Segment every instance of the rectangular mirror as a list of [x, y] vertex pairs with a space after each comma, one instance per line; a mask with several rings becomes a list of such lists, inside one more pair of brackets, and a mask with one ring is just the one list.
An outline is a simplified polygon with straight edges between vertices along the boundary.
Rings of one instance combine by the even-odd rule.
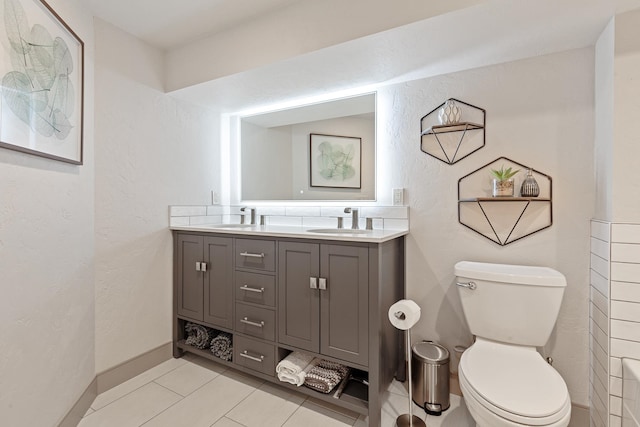
[[265, 113], [240, 118], [241, 201], [338, 200], [375, 200], [375, 186], [376, 146], [375, 142], [376, 100], [375, 92], [362, 95]]

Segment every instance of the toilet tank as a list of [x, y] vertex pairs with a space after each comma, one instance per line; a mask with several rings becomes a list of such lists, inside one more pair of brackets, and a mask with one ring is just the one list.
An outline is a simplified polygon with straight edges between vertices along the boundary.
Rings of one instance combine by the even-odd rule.
[[499, 342], [530, 346], [545, 346], [555, 324], [566, 285], [566, 279], [562, 273], [547, 267], [525, 266], [461, 261], [454, 266], [457, 284], [475, 283], [475, 290], [457, 285], [465, 317], [472, 334]]

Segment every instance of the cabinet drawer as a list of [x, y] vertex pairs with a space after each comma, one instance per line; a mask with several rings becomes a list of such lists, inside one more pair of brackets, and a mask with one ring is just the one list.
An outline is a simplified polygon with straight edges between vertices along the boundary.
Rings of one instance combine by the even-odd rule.
[[275, 276], [237, 271], [235, 275], [235, 282], [236, 286], [235, 290], [236, 300], [239, 301], [259, 304], [271, 307], [275, 307]]
[[244, 334], [271, 341], [275, 341], [275, 312], [269, 309], [250, 306], [243, 304], [237, 303], [235, 314], [235, 330]]
[[234, 337], [234, 362], [239, 365], [271, 376], [275, 376], [275, 349], [274, 345], [264, 343], [236, 335]]
[[246, 239], [236, 239], [235, 255], [236, 265], [237, 268], [245, 268], [275, 272], [275, 241]]

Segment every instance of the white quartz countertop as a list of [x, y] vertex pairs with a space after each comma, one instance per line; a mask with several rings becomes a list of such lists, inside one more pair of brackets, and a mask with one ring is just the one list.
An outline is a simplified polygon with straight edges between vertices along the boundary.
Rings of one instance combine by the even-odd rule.
[[385, 229], [363, 230], [356, 230], [352, 232], [348, 229], [344, 229], [338, 230], [334, 233], [328, 232], [314, 232], [309, 230], [329, 230], [326, 228], [269, 225], [259, 226], [244, 226], [242, 227], [237, 224], [212, 224], [208, 225], [178, 226], [171, 226], [170, 230], [227, 234], [233, 235], [281, 237], [323, 240], [380, 243], [381, 243], [409, 234], [408, 230]]

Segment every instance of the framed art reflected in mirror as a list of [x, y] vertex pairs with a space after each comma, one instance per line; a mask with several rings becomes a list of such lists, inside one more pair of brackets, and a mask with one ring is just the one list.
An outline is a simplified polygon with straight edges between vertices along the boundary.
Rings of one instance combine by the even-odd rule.
[[361, 188], [361, 149], [362, 139], [357, 137], [316, 134], [311, 133], [310, 138], [310, 187], [348, 188]]

